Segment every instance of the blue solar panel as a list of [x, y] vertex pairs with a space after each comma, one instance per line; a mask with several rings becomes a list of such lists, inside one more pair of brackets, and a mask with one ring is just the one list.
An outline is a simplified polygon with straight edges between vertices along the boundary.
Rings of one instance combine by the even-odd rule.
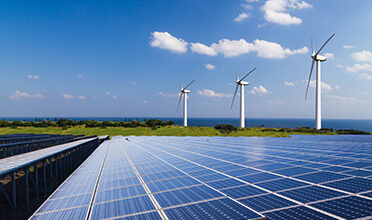
[[194, 202], [210, 199], [219, 197], [223, 197], [224, 195], [215, 190], [212, 189], [206, 186], [202, 185], [203, 186], [199, 186], [170, 191], [159, 193], [154, 194], [154, 196], [162, 208], [167, 207]]
[[289, 165], [281, 163], [274, 163], [265, 165], [259, 166], [258, 166], [255, 168], [267, 171], [275, 170], [280, 169], [291, 167], [291, 165]]
[[324, 185], [337, 189], [352, 193], [358, 193], [372, 190], [372, 180], [363, 178], [355, 177], [356, 178], [345, 179], [347, 180], [342, 180], [324, 184]]
[[242, 185], [244, 186], [240, 186], [223, 190], [220, 191], [223, 193], [224, 193], [229, 196], [236, 199], [245, 197], [258, 195], [267, 193], [267, 192], [256, 187], [249, 185]]
[[121, 187], [124, 186], [128, 186], [141, 184], [139, 179], [137, 178], [139, 177], [130, 177], [132, 178], [128, 178], [111, 181], [102, 182], [100, 181], [98, 186], [98, 190], [104, 190]]
[[256, 184], [257, 185], [268, 190], [273, 191], [278, 191], [293, 188], [301, 187], [307, 185], [309, 184], [307, 184], [296, 180], [285, 178], [284, 179], [280, 179]]
[[276, 179], [282, 178], [283, 177], [274, 174], [268, 173], [256, 173], [258, 174], [254, 174], [243, 176], [238, 177], [238, 178], [250, 183], [255, 183], [265, 181]]
[[137, 215], [130, 216], [119, 218], [116, 219], [125, 220], [162, 220], [162, 219], [158, 212], [150, 212], [146, 213]]
[[333, 173], [325, 171], [319, 171], [319, 172], [296, 176], [296, 178], [314, 183], [319, 183], [331, 181], [342, 179], [349, 177], [350, 176], [334, 173]]
[[268, 220], [284, 220], [288, 219], [309, 220], [335, 220], [337, 219], [327, 215], [319, 212], [309, 208], [303, 206], [299, 206], [299, 207], [290, 208], [271, 212], [264, 213]]
[[295, 205], [297, 204], [293, 202], [280, 197], [273, 194], [267, 194], [265, 195], [257, 196], [239, 200], [239, 202], [240, 202], [255, 210], [260, 212], [263, 211], [273, 210], [274, 209], [286, 207]]
[[127, 187], [111, 189], [111, 190], [100, 191], [96, 193], [95, 203], [103, 202], [113, 200], [142, 195], [148, 194], [147, 193], [143, 187], [142, 185], [134, 185], [132, 186], [127, 186]]
[[92, 213], [92, 219], [98, 219], [111, 218], [120, 216], [124, 216], [130, 214], [142, 212], [151, 210], [155, 210], [155, 206], [154, 205], [148, 196], [147, 195], [145, 196], [137, 197], [120, 200], [111, 202], [97, 204], [93, 206]]
[[346, 219], [354, 219], [358, 218], [367, 217], [372, 218], [372, 200], [370, 200], [363, 198], [355, 196], [348, 196], [350, 197], [346, 197], [329, 201], [322, 202], [313, 204], [311, 206], [321, 209]]
[[[130, 137], [130, 143], [121, 137], [116, 137], [100, 146], [87, 160], [43, 205], [33, 216], [45, 216], [50, 217], [49, 213], [58, 213], [59, 217], [65, 215], [75, 220], [66, 210], [78, 210], [77, 207], [92, 207], [75, 213], [79, 215], [90, 215], [92, 219], [108, 218], [133, 219], [160, 219], [159, 210], [164, 210], [163, 215], [170, 219], [210, 219], [227, 219], [261, 218], [265, 213], [268, 219], [332, 219], [331, 215], [340, 218], [346, 213], [327, 210], [324, 206], [335, 208], [334, 204], [348, 206], [355, 212], [363, 208], [357, 202], [369, 205], [372, 200], [372, 178], [370, 178], [370, 167], [372, 151], [372, 138], [355, 142], [351, 140], [358, 140], [351, 136], [323, 137], [296, 136], [291, 138], [198, 137]], [[368, 218], [369, 212], [359, 215]], [[351, 201], [343, 198], [358, 198]], [[361, 196], [368, 201], [360, 200]], [[95, 200], [88, 200], [94, 196]], [[238, 199], [238, 203], [231, 199]], [[354, 176], [369, 177], [362, 178]]]
[[221, 174], [217, 173], [215, 174], [210, 175], [195, 177], [199, 180], [203, 182], [208, 182], [220, 180], [227, 179], [230, 177], [226, 177], [228, 176]]
[[178, 178], [161, 181], [148, 183], [147, 185], [149, 188], [151, 192], [158, 192], [173, 189], [190, 186], [199, 184], [201, 183], [197, 181], [190, 177], [180, 177]]
[[223, 180], [212, 182], [208, 182], [208, 186], [209, 185], [216, 189], [220, 189], [232, 187], [241, 185], [245, 185], [246, 184], [242, 182], [234, 179], [225, 179], [227, 180]]
[[276, 173], [288, 176], [293, 176], [295, 175], [307, 173], [316, 171], [318, 170], [302, 167], [292, 167], [294, 168], [289, 168], [276, 171]]
[[89, 205], [92, 199], [93, 193], [89, 193], [91, 194], [86, 194], [74, 196], [72, 196], [65, 198], [53, 199], [47, 200], [43, 206], [39, 209], [39, 212], [46, 212], [52, 210], [60, 210], [69, 208], [74, 207]]
[[169, 219], [183, 219], [187, 220], [202, 219], [254, 219], [262, 217], [262, 216], [246, 208], [235, 202], [230, 199], [223, 199], [201, 203], [175, 208], [170, 209], [166, 209], [165, 212]]
[[326, 199], [343, 196], [346, 195], [346, 194], [333, 190], [322, 187], [316, 186], [311, 186], [307, 187], [301, 188], [280, 192], [280, 194], [292, 199], [299, 201], [303, 203], [307, 203]]
[[31, 216], [30, 220], [41, 220], [60, 219], [86, 219], [89, 207], [90, 206], [85, 206], [83, 207], [78, 207], [76, 208], [63, 210], [45, 213], [40, 214]]

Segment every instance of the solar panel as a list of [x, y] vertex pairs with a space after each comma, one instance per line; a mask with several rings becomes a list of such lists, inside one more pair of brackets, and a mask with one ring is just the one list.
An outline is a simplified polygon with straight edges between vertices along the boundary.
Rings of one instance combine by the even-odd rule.
[[[131, 137], [129, 142], [122, 137], [115, 137], [103, 143], [51, 196], [34, 214], [32, 218], [67, 217], [71, 219], [78, 217], [94, 219], [116, 218], [125, 219], [218, 219], [259, 219], [265, 216], [269, 219], [341, 219], [372, 218], [371, 208], [372, 192], [371, 166], [372, 160], [372, 137], [362, 137], [362, 141], [352, 136], [295, 136], [290, 138], [201, 137]], [[344, 210], [338, 207], [348, 208], [350, 212]]]

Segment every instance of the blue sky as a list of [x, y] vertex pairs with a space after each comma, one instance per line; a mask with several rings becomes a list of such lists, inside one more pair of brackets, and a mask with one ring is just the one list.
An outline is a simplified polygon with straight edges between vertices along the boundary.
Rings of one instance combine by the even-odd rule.
[[306, 85], [311, 63], [310, 40], [312, 36], [316, 50], [334, 33], [337, 33], [322, 51], [329, 59], [322, 64], [323, 91], [322, 96], [322, 117], [329, 118], [372, 119], [372, 28], [372, 1], [306, 0], [255, 0], [219, 1], [213, 0], [164, 1], [69, 1], [60, 1], [0, 1], [0, 8], [0, 117], [23, 116], [27, 117], [48, 116], [77, 117], [81, 116], [152, 117], [182, 117], [182, 111], [176, 112], [180, 83], [186, 84], [196, 78], [195, 83], [190, 86], [189, 105], [189, 117], [239, 117], [239, 101], [229, 110], [235, 87], [235, 69], [241, 77], [255, 67], [256, 71], [245, 79], [251, 83], [246, 89], [246, 118], [314, 118], [315, 87], [310, 87], [308, 99], [304, 100]]

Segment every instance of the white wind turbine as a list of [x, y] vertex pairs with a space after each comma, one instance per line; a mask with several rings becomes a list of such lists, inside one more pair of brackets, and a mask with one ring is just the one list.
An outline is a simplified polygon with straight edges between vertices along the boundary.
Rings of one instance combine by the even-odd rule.
[[333, 38], [335, 34], [333, 34], [323, 45], [318, 51], [317, 53], [314, 53], [314, 48], [312, 39], [311, 38], [312, 53], [311, 57], [313, 58], [312, 63], [310, 71], [309, 79], [308, 80], [307, 87], [305, 95], [305, 100], [306, 100], [308, 92], [310, 82], [313, 69], [315, 61], [317, 63], [316, 86], [316, 110], [315, 108], [316, 116], [315, 114], [316, 122], [316, 126], [315, 126], [317, 130], [321, 129], [321, 72], [320, 63], [326, 61], [327, 57], [318, 54], [320, 53], [320, 52], [329, 41]]
[[183, 95], [184, 95], [184, 103], [183, 116], [184, 122], [183, 124], [186, 128], [187, 124], [187, 94], [191, 92], [190, 90], [185, 90], [197, 79], [195, 79], [189, 83], [184, 89], [182, 86], [182, 82], [181, 85], [181, 91], [179, 100], [177, 108], [177, 112], [178, 111], [181, 100]]
[[248, 73], [241, 79], [239, 81], [239, 78], [236, 71], [236, 76], [237, 80], [236, 82], [237, 84], [233, 98], [231, 106], [231, 110], [235, 99], [238, 88], [240, 85], [240, 127], [243, 128], [245, 127], [245, 113], [244, 104], [245, 106], [244, 97], [244, 86], [251, 84], [248, 82], [243, 81], [244, 79], [245, 78], [255, 70], [257, 69], [255, 68]]

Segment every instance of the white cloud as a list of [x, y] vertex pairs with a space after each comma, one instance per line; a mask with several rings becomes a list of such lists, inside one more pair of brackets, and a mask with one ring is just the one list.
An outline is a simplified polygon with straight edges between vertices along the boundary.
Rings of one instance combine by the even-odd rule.
[[358, 74], [358, 79], [368, 80], [372, 80], [372, 75], [365, 73], [360, 73], [362, 74]]
[[[321, 82], [321, 87], [322, 91], [328, 91], [332, 90], [332, 87], [330, 85], [323, 82]], [[316, 80], [310, 81], [310, 85], [309, 83], [310, 87], [311, 87], [315, 88], [316, 86]]]
[[74, 97], [74, 96], [66, 94], [63, 94], [62, 97], [66, 99], [73, 99]]
[[232, 94], [217, 93], [212, 90], [206, 89], [201, 90], [203, 91], [198, 91], [197, 94], [210, 97], [217, 98], [228, 98], [232, 97]]
[[354, 46], [346, 45], [345, 45], [342, 47], [346, 49], [350, 49], [354, 48]]
[[[233, 57], [253, 52], [257, 52], [257, 56], [260, 57], [274, 59], [282, 59], [288, 56], [298, 54], [303, 54], [308, 53], [308, 48], [304, 47], [296, 50], [291, 50], [287, 48], [283, 48], [280, 44], [273, 42], [262, 40], [257, 39], [251, 43], [243, 39], [237, 40], [222, 39], [217, 42], [219, 43], [214, 43], [210, 46], [205, 45], [201, 43], [190, 43], [190, 48], [193, 52], [210, 56], [215, 56], [219, 53], [224, 55], [224, 57]], [[185, 41], [185, 48], [187, 44]], [[184, 52], [187, 52], [187, 47], [186, 49]]]
[[335, 66], [338, 68], [344, 68], [344, 66], [339, 64]]
[[97, 100], [98, 98], [99, 100], [99, 97], [93, 96], [92, 98]]
[[367, 102], [359, 100], [353, 97], [349, 97], [335, 96], [328, 96], [328, 98], [334, 99], [340, 101], [342, 101], [344, 103], [356, 102], [357, 103], [364, 104]]
[[40, 99], [44, 98], [44, 96], [40, 94], [37, 93], [33, 95], [29, 94], [25, 92], [21, 92], [17, 90], [14, 94], [11, 95], [7, 98], [12, 99], [21, 100], [23, 98]]
[[340, 89], [340, 87], [341, 86], [337, 85], [336, 84], [335, 89]]
[[238, 17], [237, 17], [233, 20], [236, 22], [241, 22], [246, 19], [250, 17], [251, 15], [247, 13], [242, 12], [242, 13], [239, 14]]
[[30, 79], [39, 79], [39, 76], [37, 75], [28, 75], [27, 77]]
[[132, 85], [136, 85], [136, 82], [132, 81], [131, 83]]
[[108, 91], [104, 94], [108, 95], [111, 95], [111, 92]]
[[115, 95], [112, 96], [113, 99], [117, 99], [118, 97]]
[[255, 85], [255, 88], [254, 86], [252, 90], [251, 90], [247, 92], [254, 95], [256, 94], [261, 95], [269, 93], [269, 91], [261, 85], [257, 87]]
[[203, 54], [211, 56], [216, 56], [217, 54], [217, 52], [212, 48], [200, 43], [191, 43], [191, 47], [190, 48], [192, 52], [197, 52], [195, 53]]
[[227, 83], [227, 85], [232, 86], [234, 84], [232, 83]]
[[350, 72], [357, 73], [355, 72], [364, 71], [368, 71], [372, 72], [372, 65], [366, 63], [364, 64], [355, 64], [354, 66], [350, 66], [346, 67], [347, 71]]
[[363, 51], [355, 53], [352, 53], [351, 56], [354, 60], [361, 62], [372, 62], [372, 52], [363, 50]]
[[296, 85], [292, 82], [289, 82], [285, 81], [284, 84], [286, 86], [293, 86]]
[[238, 40], [234, 40], [222, 39], [217, 43], [213, 43], [211, 47], [217, 52], [224, 54], [225, 57], [232, 57], [237, 56], [248, 53], [254, 51], [254, 45], [251, 43], [249, 43], [243, 39]]
[[216, 67], [214, 65], [210, 64], [207, 64], [205, 65], [206, 69], [211, 70], [215, 69]]
[[363, 91], [362, 94], [366, 95], [370, 94], [366, 91]]
[[80, 74], [78, 74], [77, 77], [81, 79], [84, 79], [84, 76]]
[[86, 100], [86, 97], [82, 96], [78, 96], [79, 99], [82, 100]]
[[170, 98], [179, 97], [175, 94], [161, 92], [157, 93], [161, 96]]
[[156, 31], [150, 34], [152, 34], [152, 39], [150, 43], [151, 47], [160, 47], [158, 48], [169, 50], [176, 53], [183, 53], [187, 52], [187, 42], [180, 38], [178, 39], [167, 32], [158, 32]]
[[287, 25], [300, 24], [302, 23], [302, 19], [293, 16], [288, 13], [288, 10], [291, 9], [295, 10], [296, 9], [300, 9], [311, 8], [312, 6], [304, 1], [300, 2], [297, 0], [268, 0], [261, 8], [261, 9], [264, 13], [264, 17], [266, 21], [277, 24], [282, 25]]
[[332, 53], [324, 53], [323, 55], [329, 59], [334, 59], [334, 54]]
[[292, 50], [285, 48], [283, 48], [280, 44], [263, 40], [258, 40], [258, 39], [254, 41], [254, 50], [257, 51], [257, 56], [259, 57], [275, 59], [282, 59], [286, 57], [287, 56], [297, 54], [303, 54], [308, 53], [308, 48], [306, 47], [296, 50]]
[[149, 102], [146, 100], [142, 100], [142, 103], [147, 104]]

